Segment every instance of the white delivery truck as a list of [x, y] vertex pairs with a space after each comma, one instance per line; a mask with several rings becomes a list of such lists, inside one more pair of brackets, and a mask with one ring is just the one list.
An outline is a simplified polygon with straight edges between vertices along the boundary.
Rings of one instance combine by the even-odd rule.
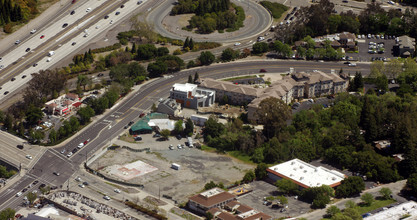
[[179, 164], [173, 163], [171, 164], [171, 168], [176, 170], [180, 170], [180, 166], [181, 167]]

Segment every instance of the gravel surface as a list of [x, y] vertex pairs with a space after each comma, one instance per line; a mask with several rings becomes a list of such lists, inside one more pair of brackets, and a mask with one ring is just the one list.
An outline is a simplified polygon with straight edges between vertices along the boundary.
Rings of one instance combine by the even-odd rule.
[[[101, 168], [117, 164], [125, 164], [140, 160], [148, 164], [157, 168], [158, 170], [147, 174], [140, 177], [129, 180], [129, 182], [143, 184], [145, 191], [155, 195], [165, 195], [172, 196], [174, 201], [181, 202], [187, 201], [189, 196], [201, 191], [206, 183], [212, 181], [217, 183], [222, 182], [226, 186], [242, 179], [245, 172], [250, 169], [254, 169], [254, 165], [248, 165], [226, 156], [214, 153], [210, 153], [194, 148], [186, 147], [182, 149], [177, 148], [177, 144], [184, 144], [187, 139], [183, 138], [180, 140], [171, 137], [170, 140], [161, 142], [155, 140], [151, 134], [141, 135], [144, 139], [140, 143], [134, 144], [118, 140], [115, 144], [125, 145], [130, 147], [143, 148], [147, 147], [151, 148], [151, 153], [141, 152], [132, 152], [121, 148], [109, 151], [91, 165], [93, 169]], [[176, 163], [182, 166], [178, 171], [171, 168], [171, 163]], [[169, 150], [169, 144], [171, 144], [176, 148], [173, 150]]]

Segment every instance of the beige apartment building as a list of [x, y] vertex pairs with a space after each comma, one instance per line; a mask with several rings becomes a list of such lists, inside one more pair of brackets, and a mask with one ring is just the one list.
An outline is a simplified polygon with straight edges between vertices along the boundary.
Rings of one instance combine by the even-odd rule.
[[317, 70], [310, 72], [302, 72], [289, 74], [285, 76], [280, 80], [272, 84], [266, 88], [255, 88], [249, 85], [233, 84], [232, 82], [216, 80], [208, 78], [203, 79], [199, 87], [215, 90], [216, 94], [216, 101], [220, 101], [225, 94], [228, 98], [230, 104], [239, 105], [248, 105], [248, 120], [256, 120], [254, 114], [260, 103], [264, 98], [273, 97], [280, 99], [287, 104], [291, 103], [294, 99], [319, 97], [347, 91], [348, 81], [333, 73], [325, 73]]

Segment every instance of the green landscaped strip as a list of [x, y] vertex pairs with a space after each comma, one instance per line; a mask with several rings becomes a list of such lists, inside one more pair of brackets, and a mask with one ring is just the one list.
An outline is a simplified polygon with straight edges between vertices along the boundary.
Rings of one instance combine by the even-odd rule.
[[275, 3], [273, 3], [268, 1], [261, 1], [260, 4], [271, 12], [272, 16], [276, 19], [281, 17], [284, 12], [288, 10], [288, 7], [282, 4], [273, 2]]
[[206, 145], [202, 145], [201, 148], [201, 150], [209, 152], [216, 152], [216, 149], [212, 147], [210, 147]]
[[364, 214], [377, 209], [383, 207], [387, 206], [396, 202], [396, 200], [375, 200], [372, 204], [371, 206], [358, 206], [356, 209], [358, 210], [360, 214]]
[[223, 79], [223, 81], [231, 81], [240, 79], [255, 78], [258, 76], [258, 77], [262, 77], [265, 75], [261, 74], [263, 75], [255, 75], [243, 76], [235, 77], [231, 78]]

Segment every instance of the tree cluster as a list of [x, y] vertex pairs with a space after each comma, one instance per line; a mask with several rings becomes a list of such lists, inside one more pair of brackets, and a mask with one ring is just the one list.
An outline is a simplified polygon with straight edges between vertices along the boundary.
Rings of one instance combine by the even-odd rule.
[[148, 75], [146, 70], [143, 66], [136, 62], [131, 62], [133, 63], [125, 64], [118, 64], [118, 65], [111, 68], [110, 69], [109, 77], [115, 82], [120, 84], [123, 88], [122, 94], [123, 93], [127, 93], [134, 84], [140, 83], [144, 81]]
[[230, 0], [179, 0], [178, 3], [173, 8], [171, 12], [171, 15], [195, 13], [196, 15], [203, 16], [208, 13], [217, 12], [221, 12], [229, 10], [231, 5]]
[[327, 0], [322, 0], [319, 4], [314, 4], [309, 7], [303, 7], [298, 11], [297, 20], [291, 23], [287, 33], [277, 33], [279, 39], [288, 42], [293, 42], [302, 39], [308, 35], [313, 37], [346, 31], [357, 34], [377, 34], [381, 33], [398, 36], [403, 35], [409, 35], [413, 37], [417, 37], [417, 15], [411, 10], [407, 9], [403, 12], [393, 9], [386, 11], [382, 8], [380, 3], [376, 2], [369, 3], [366, 9], [364, 10], [358, 15], [351, 11], [343, 12], [336, 14], [335, 11], [334, 4]]
[[162, 57], [157, 58], [155, 62], [151, 63], [148, 64], [147, 70], [149, 74], [149, 77], [153, 78], [161, 76], [163, 74], [167, 73], [171, 73], [179, 71], [186, 66], [183, 60], [177, 56], [173, 55], [167, 55]]
[[212, 32], [215, 30], [223, 30], [227, 28], [235, 30], [243, 26], [243, 21], [245, 18], [244, 10], [240, 7], [233, 4], [231, 4], [229, 0], [180, 0], [177, 5], [174, 6], [170, 14], [173, 15], [191, 13], [197, 14], [190, 19], [188, 29], [197, 28], [199, 33], [207, 34]]
[[3, 25], [11, 22], [15, 22], [20, 21], [23, 19], [23, 15], [21, 7], [19, 4], [15, 3], [12, 6], [12, 1], [10, 0], [3, 0], [5, 1], [0, 1], [0, 25]]

